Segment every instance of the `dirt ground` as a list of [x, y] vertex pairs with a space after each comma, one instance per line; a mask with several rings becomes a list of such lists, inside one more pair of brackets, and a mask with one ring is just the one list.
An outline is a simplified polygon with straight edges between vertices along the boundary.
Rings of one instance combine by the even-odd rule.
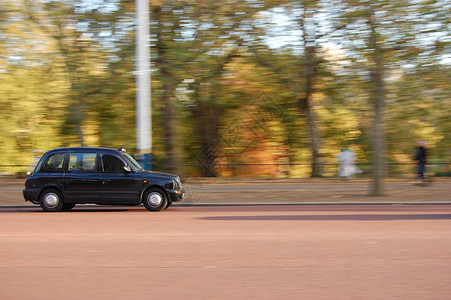
[[[186, 197], [181, 203], [185, 205], [218, 204], [287, 204], [310, 203], [397, 203], [419, 202], [451, 203], [451, 178], [435, 178], [430, 186], [423, 186], [415, 185], [415, 181], [404, 179], [386, 179], [386, 195], [382, 197], [369, 196], [371, 189], [371, 179], [362, 179], [347, 181], [336, 179], [222, 179], [190, 178], [183, 183], [186, 193]], [[22, 195], [25, 179], [0, 179], [0, 205], [30, 205], [30, 202], [25, 202]]]

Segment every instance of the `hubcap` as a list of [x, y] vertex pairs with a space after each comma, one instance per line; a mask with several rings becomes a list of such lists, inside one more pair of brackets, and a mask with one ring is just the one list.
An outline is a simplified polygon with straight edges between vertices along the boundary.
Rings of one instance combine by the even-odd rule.
[[49, 193], [45, 195], [44, 200], [45, 205], [52, 208], [58, 205], [59, 201], [59, 200], [58, 196], [54, 193]]
[[162, 195], [156, 192], [153, 192], [149, 194], [147, 198], [147, 202], [152, 206], [158, 206], [162, 203], [163, 199]]

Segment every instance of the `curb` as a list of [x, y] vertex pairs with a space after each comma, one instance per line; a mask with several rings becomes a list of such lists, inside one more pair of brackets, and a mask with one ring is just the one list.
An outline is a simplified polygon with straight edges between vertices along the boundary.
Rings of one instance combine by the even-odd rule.
[[282, 202], [280, 203], [198, 203], [190, 204], [186, 203], [176, 204], [174, 202], [173, 206], [187, 207], [200, 206], [198, 207], [205, 206], [304, 206], [302, 205], [308, 206], [313, 205], [324, 206], [355, 205], [376, 205], [374, 206], [383, 205], [451, 205], [451, 202], [301, 202], [303, 203], [298, 202], [294, 203], [286, 202]]
[[[187, 203], [173, 204], [172, 207], [219, 207], [223, 206], [225, 207], [236, 206], [236, 207], [243, 206], [337, 206], [344, 205], [342, 206], [350, 205], [361, 206], [366, 205], [371, 206], [394, 205], [451, 205], [451, 202], [303, 202], [301, 203], [297, 202], [295, 203], [284, 202], [280, 203], [193, 203], [191, 204]], [[135, 206], [109, 205], [89, 205], [77, 205], [77, 207], [85, 207], [92, 208], [90, 207], [103, 208], [116, 208], [120, 207], [135, 208], [141, 205]], [[0, 209], [15, 208], [15, 209], [22, 208], [40, 208], [40, 205], [0, 205]]]

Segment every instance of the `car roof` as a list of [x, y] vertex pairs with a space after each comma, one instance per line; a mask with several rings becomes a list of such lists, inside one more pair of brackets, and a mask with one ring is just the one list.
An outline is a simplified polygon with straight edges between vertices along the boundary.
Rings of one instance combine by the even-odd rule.
[[95, 147], [66, 147], [62, 148], [56, 148], [49, 151], [48, 152], [48, 153], [57, 152], [67, 151], [74, 152], [78, 151], [83, 152], [88, 152], [93, 151], [97, 152], [110, 153], [120, 153], [118, 150], [109, 148]]

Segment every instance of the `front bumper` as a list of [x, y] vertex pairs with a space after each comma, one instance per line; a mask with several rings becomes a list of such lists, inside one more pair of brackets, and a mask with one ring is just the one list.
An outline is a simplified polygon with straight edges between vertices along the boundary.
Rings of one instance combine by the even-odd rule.
[[184, 189], [169, 189], [168, 191], [167, 189], [170, 199], [170, 201], [175, 202], [183, 200], [185, 196], [185, 192]]
[[23, 194], [25, 201], [29, 201], [35, 204], [37, 204], [39, 203], [38, 196], [39, 198], [40, 189], [24, 189], [23, 192]]

